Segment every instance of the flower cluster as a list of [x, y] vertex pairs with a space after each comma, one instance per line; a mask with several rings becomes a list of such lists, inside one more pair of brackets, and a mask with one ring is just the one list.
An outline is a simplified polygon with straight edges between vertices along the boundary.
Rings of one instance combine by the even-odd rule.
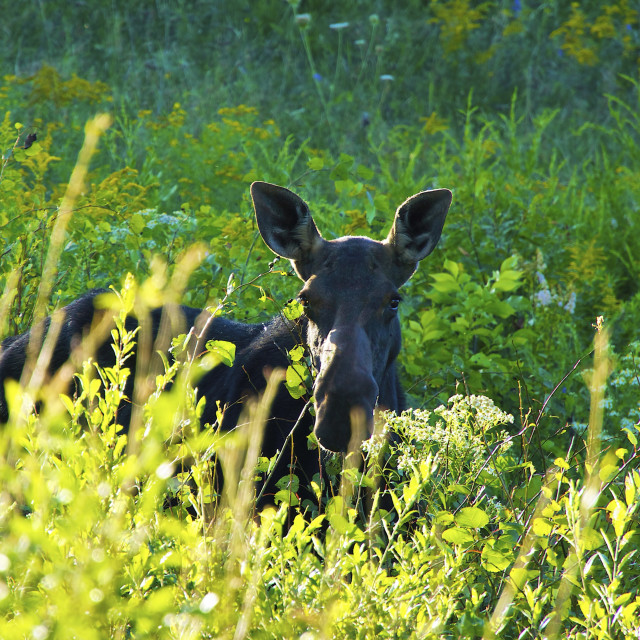
[[450, 408], [438, 407], [435, 412], [442, 416], [447, 424], [455, 422], [459, 422], [462, 417], [466, 424], [474, 422], [477, 431], [484, 433], [495, 426], [503, 424], [512, 424], [514, 420], [513, 416], [499, 409], [490, 398], [480, 395], [474, 395], [464, 396], [460, 394], [456, 394], [449, 399]]
[[541, 271], [537, 271], [536, 275], [540, 288], [534, 295], [535, 305], [544, 307], [554, 305], [559, 306], [570, 314], [574, 314], [577, 297], [575, 291], [570, 291], [567, 296], [557, 292], [552, 292], [548, 283], [544, 275]]
[[487, 433], [497, 426], [513, 423], [513, 416], [501, 410], [488, 397], [477, 395], [464, 396], [459, 394], [451, 397], [447, 406], [441, 405], [432, 412], [419, 409], [405, 411], [399, 416], [392, 413], [385, 413], [386, 426], [382, 436], [364, 445], [367, 451], [379, 452], [387, 432], [393, 435], [393, 452], [397, 457], [397, 470], [400, 475], [406, 475], [430, 454], [434, 455], [434, 462], [440, 462], [447, 465], [456, 472], [469, 471], [473, 474], [483, 468], [488, 454], [487, 447], [499, 442], [497, 454], [502, 455], [511, 447], [511, 439], [506, 431]]
[[571, 14], [564, 23], [550, 34], [550, 38], [557, 39], [561, 42], [561, 50], [580, 64], [594, 66], [599, 62], [604, 41], [620, 40], [623, 50], [622, 55], [627, 55], [632, 53], [634, 49], [634, 39], [631, 34], [638, 23], [639, 15], [637, 9], [630, 6], [628, 0], [621, 0], [617, 3], [600, 5], [597, 16], [593, 10], [586, 11], [580, 2], [571, 2]]

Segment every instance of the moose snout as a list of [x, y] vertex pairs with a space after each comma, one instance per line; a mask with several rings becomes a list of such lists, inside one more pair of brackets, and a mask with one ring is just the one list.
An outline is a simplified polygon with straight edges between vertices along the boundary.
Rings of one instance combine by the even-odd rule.
[[348, 328], [331, 330], [323, 348], [320, 369], [313, 392], [316, 399], [316, 420], [314, 432], [321, 446], [326, 449], [336, 452], [347, 452], [350, 447], [357, 446], [371, 435], [373, 428], [373, 415], [379, 392], [379, 387], [373, 376], [371, 350], [367, 336], [362, 328]]

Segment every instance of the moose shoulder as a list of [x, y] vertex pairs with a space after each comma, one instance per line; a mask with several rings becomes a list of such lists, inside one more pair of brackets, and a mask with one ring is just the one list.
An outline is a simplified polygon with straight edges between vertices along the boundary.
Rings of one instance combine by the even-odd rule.
[[[265, 389], [265, 371], [288, 365], [288, 352], [297, 344], [305, 345], [316, 374], [314, 383], [315, 417], [303, 412], [306, 400], [293, 398], [285, 388], [280, 389], [272, 406], [263, 441], [263, 455], [270, 457], [284, 448], [293, 447], [280, 458], [288, 464], [293, 460], [298, 474], [309, 479], [319, 470], [319, 455], [307, 446], [307, 437], [312, 428], [322, 448], [340, 453], [372, 434], [375, 406], [399, 411], [405, 407], [403, 393], [397, 377], [395, 363], [401, 344], [400, 326], [397, 314], [401, 298], [398, 289], [411, 277], [419, 262], [437, 246], [451, 201], [451, 192], [446, 189], [423, 191], [411, 197], [398, 207], [390, 232], [384, 241], [348, 236], [329, 241], [321, 238], [307, 204], [288, 189], [259, 181], [251, 184], [251, 193], [261, 237], [274, 253], [290, 260], [303, 285], [298, 296], [305, 314], [293, 323], [279, 317], [266, 324], [244, 324], [209, 316], [200, 310], [182, 306], [184, 325], [193, 326], [200, 345], [209, 340], [226, 340], [236, 343], [236, 357], [232, 368], [216, 367], [200, 380], [197, 393], [206, 400], [202, 424], [214, 424], [218, 405], [224, 408], [222, 429], [236, 427], [244, 401]], [[64, 315], [49, 364], [50, 375], [61, 366], [95, 320], [94, 301], [99, 292], [88, 293], [63, 309]], [[22, 378], [33, 331], [5, 341], [0, 356], [0, 422], [7, 422], [9, 415], [4, 393], [4, 380]], [[97, 362], [104, 367], [113, 364], [113, 351], [105, 341], [95, 353]], [[131, 412], [128, 403], [119, 414], [119, 420], [126, 428]], [[152, 313], [154, 334], [159, 331], [162, 309]], [[51, 322], [47, 319], [38, 332], [41, 341]]]

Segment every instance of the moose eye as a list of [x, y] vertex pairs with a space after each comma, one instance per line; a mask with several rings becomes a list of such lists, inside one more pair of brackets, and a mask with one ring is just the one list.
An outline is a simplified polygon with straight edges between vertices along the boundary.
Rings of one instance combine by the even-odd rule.
[[389, 307], [392, 311], [396, 311], [398, 309], [400, 302], [401, 299], [399, 297], [395, 297], [391, 299], [389, 303]]

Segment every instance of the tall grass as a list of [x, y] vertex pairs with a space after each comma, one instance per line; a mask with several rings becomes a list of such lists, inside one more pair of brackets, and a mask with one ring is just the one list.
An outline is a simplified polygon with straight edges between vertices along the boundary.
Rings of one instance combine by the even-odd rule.
[[[39, 413], [20, 408], [17, 389], [9, 388], [16, 410], [2, 432], [0, 546], [0, 626], [2, 637], [252, 637], [258, 635], [324, 637], [519, 637], [543, 632], [545, 637], [629, 637], [638, 632], [635, 548], [640, 479], [635, 451], [601, 454], [598, 433], [600, 399], [607, 373], [606, 338], [599, 332], [594, 375], [591, 433], [581, 469], [569, 455], [557, 461], [537, 489], [532, 464], [519, 461], [504, 431], [511, 419], [485, 398], [459, 396], [435, 411], [386, 417], [386, 429], [395, 435], [391, 446], [383, 432], [367, 445], [372, 465], [344, 467], [341, 494], [322, 503], [320, 512], [313, 517], [291, 514], [287, 501], [254, 514], [254, 471], [265, 417], [280, 379], [272, 378], [261, 401], [250, 410], [244, 427], [233, 434], [196, 430], [197, 412], [184, 370], [175, 365], [157, 379], [158, 391], [170, 378], [176, 382], [171, 392], [154, 393], [144, 409], [145, 423], [127, 436], [117, 433], [114, 422], [132, 336], [123, 329], [122, 316], [116, 325], [120, 357], [115, 367], [92, 374], [88, 364], [79, 378], [79, 396], [58, 401], [53, 386], [43, 387]], [[215, 450], [225, 472], [225, 490], [212, 518], [212, 496], [207, 469]], [[361, 519], [351, 487], [361, 485], [376, 492], [369, 518]], [[193, 462], [190, 470], [179, 465], [186, 453]], [[524, 465], [529, 483], [516, 482]]]

